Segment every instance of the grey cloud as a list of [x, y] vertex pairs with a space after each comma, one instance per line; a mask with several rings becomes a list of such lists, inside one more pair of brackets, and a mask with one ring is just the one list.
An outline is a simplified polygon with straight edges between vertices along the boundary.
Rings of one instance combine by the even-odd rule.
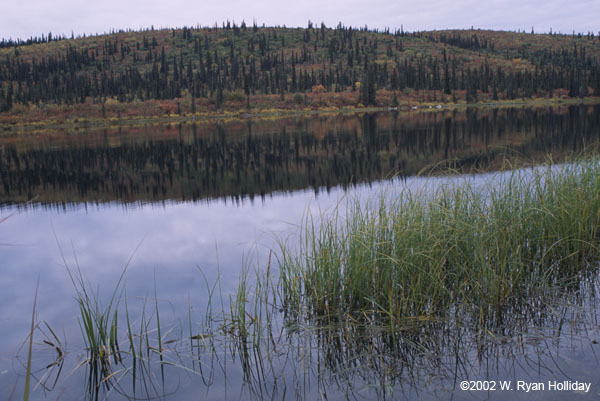
[[478, 27], [487, 29], [530, 30], [533, 25], [537, 32], [552, 30], [569, 33], [573, 30], [584, 32], [599, 30], [600, 2], [593, 0], [583, 0], [571, 2], [567, 5], [564, 1], [552, 0], [544, 1], [494, 0], [486, 1], [464, 0], [451, 1], [434, 0], [426, 2], [377, 0], [372, 2], [356, 1], [277, 1], [267, 0], [254, 2], [230, 1], [194, 1], [176, 0], [169, 2], [152, 0], [148, 1], [135, 0], [127, 2], [112, 0], [100, 2], [79, 2], [72, 0], [59, 0], [50, 3], [37, 0], [18, 5], [6, 4], [0, 17], [0, 38], [37, 36], [48, 31], [70, 35], [71, 30], [77, 34], [106, 32], [113, 28], [120, 29], [150, 27], [165, 27], [202, 24], [209, 25], [226, 20], [251, 23], [253, 19], [269, 25], [306, 26], [308, 19], [318, 24], [323, 21], [329, 26], [334, 26], [341, 21], [344, 25], [399, 28], [401, 24], [408, 30], [417, 30]]

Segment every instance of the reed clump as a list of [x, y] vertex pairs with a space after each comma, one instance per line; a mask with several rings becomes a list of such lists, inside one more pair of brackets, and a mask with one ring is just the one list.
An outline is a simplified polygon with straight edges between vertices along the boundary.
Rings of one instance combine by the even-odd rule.
[[598, 260], [600, 243], [600, 164], [597, 157], [559, 166], [548, 164], [537, 168], [502, 172], [482, 186], [467, 179], [457, 184], [454, 180], [430, 190], [416, 191], [404, 188], [392, 196], [388, 192], [368, 201], [350, 200], [345, 214], [338, 212], [323, 217], [318, 225], [309, 217], [304, 225], [299, 247], [282, 246], [280, 265], [282, 301], [288, 316], [339, 322], [345, 320], [373, 322], [407, 326], [414, 322], [442, 318], [465, 310], [477, 318], [487, 318], [507, 312], [527, 295], [540, 294], [549, 288], [565, 286], [580, 272]]

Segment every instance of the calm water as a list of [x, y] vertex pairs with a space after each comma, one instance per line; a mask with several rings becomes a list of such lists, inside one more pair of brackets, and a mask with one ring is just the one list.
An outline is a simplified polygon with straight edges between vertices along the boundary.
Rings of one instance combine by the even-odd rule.
[[[219, 290], [212, 300], [213, 309], [228, 308], [230, 295], [236, 291], [243, 267], [265, 269], [270, 251], [282, 240], [292, 243], [305, 216], [317, 216], [344, 204], [344, 197], [367, 196], [381, 189], [432, 186], [445, 179], [430, 177], [437, 166], [452, 166], [460, 172], [482, 172], [469, 178], [485, 182], [506, 157], [533, 165], [551, 155], [554, 161], [594, 147], [600, 137], [600, 107], [572, 107], [549, 109], [471, 109], [461, 112], [428, 112], [264, 121], [210, 122], [195, 124], [0, 136], [0, 218], [9, 217], [0, 224], [0, 399], [8, 399], [16, 383], [14, 399], [22, 398], [27, 353], [25, 348], [37, 279], [39, 286], [33, 361], [36, 378], [44, 383], [33, 391], [33, 399], [80, 399], [86, 396], [86, 366], [75, 368], [86, 355], [79, 324], [75, 292], [66, 267], [78, 269], [106, 303], [128, 261], [124, 298], [136, 326], [144, 325], [140, 316], [157, 300], [165, 340], [186, 338], [191, 333], [207, 333], [206, 312], [209, 288], [218, 281]], [[270, 345], [251, 349], [244, 358], [244, 346], [223, 338], [208, 337], [202, 347], [191, 347], [187, 341], [169, 343], [169, 365], [161, 372], [157, 357], [150, 363], [146, 388], [136, 386], [136, 396], [167, 394], [166, 399], [450, 399], [596, 399], [600, 396], [599, 359], [600, 326], [595, 297], [599, 281], [593, 275], [578, 278], [574, 289], [550, 304], [534, 300], [517, 316], [481, 332], [468, 322], [440, 322], [400, 339], [388, 339], [381, 333], [350, 333], [342, 328], [290, 327], [277, 317], [269, 333]], [[530, 383], [567, 380], [592, 383], [588, 393], [515, 390], [518, 380]], [[513, 391], [461, 391], [462, 380], [511, 380]], [[134, 393], [129, 371], [119, 387], [100, 393], [100, 398], [121, 399]], [[48, 323], [62, 343], [67, 354], [60, 366], [48, 367], [58, 355], [43, 339], [54, 341], [44, 322]]]

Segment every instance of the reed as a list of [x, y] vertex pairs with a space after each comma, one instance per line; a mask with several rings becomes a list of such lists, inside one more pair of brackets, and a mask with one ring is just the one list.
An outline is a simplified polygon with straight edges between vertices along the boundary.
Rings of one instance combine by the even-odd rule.
[[39, 284], [39, 276], [38, 278], [34, 298], [32, 314], [31, 325], [29, 336], [28, 350], [27, 357], [26, 374], [24, 392], [23, 400], [28, 401], [29, 397], [30, 388], [31, 370], [31, 366], [32, 350], [33, 340], [35, 325], [35, 319], [36, 311], [37, 299]]
[[497, 312], [504, 312], [522, 294], [543, 291], [545, 287], [565, 285], [572, 277], [598, 259], [600, 242], [600, 164], [597, 157], [559, 166], [548, 165], [529, 170], [516, 170], [500, 173], [486, 185], [479, 186], [468, 180], [458, 184], [452, 181], [428, 191], [403, 189], [392, 197], [384, 192], [367, 201], [351, 200], [344, 216], [338, 210], [315, 224], [310, 216], [305, 221], [299, 248], [282, 245], [280, 262], [282, 301], [289, 316], [298, 316], [330, 322], [340, 321], [349, 316], [354, 320], [386, 322], [405, 326], [418, 321], [440, 318], [458, 307], [469, 310], [482, 319], [492, 318]]

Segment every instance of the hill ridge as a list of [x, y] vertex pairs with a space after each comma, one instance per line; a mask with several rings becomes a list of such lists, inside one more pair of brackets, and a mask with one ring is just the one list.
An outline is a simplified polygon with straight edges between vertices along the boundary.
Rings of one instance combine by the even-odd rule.
[[600, 38], [592, 33], [586, 35], [538, 34], [484, 30], [440, 30], [415, 32], [357, 29], [339, 24], [336, 28], [309, 26], [305, 28], [264, 27], [228, 24], [221, 27], [126, 31], [70, 39], [46, 37], [19, 42], [3, 40], [0, 44], [0, 122], [39, 119], [61, 112], [82, 116], [163, 115], [247, 109], [311, 109], [327, 107], [395, 106], [420, 102], [450, 103], [543, 98], [582, 98], [600, 95]]

